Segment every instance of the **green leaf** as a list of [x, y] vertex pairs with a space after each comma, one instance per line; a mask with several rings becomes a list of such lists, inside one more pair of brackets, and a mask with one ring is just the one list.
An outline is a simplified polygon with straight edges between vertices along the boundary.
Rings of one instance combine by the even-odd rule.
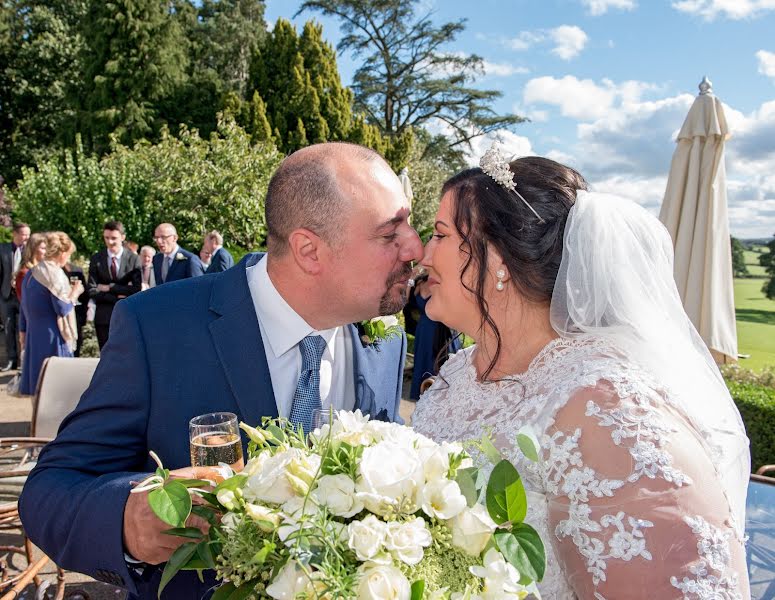
[[200, 479], [175, 479], [175, 481], [183, 485], [188, 488], [193, 487], [202, 487], [211, 486], [212, 482]]
[[209, 540], [205, 540], [197, 545], [197, 555], [206, 566], [207, 568], [212, 569], [216, 569], [215, 559], [213, 555], [212, 548]]
[[476, 477], [478, 469], [472, 467], [462, 469], [458, 469], [455, 480], [457, 482], [461, 492], [465, 497], [469, 508], [474, 506], [478, 500], [479, 494], [476, 485]]
[[237, 588], [228, 596], [228, 600], [244, 600], [249, 597], [254, 590], [259, 581], [257, 580], [252, 580], [242, 584]]
[[211, 525], [217, 524], [216, 511], [208, 506], [198, 505], [194, 504], [192, 507], [191, 513], [196, 515], [204, 519]]
[[213, 494], [216, 495], [219, 491], [224, 490], [235, 490], [241, 487], [245, 483], [247, 479], [247, 475], [235, 475], [227, 479], [218, 484], [214, 490]]
[[422, 600], [424, 594], [425, 584], [424, 580], [417, 580], [412, 584], [411, 589], [411, 600]]
[[220, 503], [219, 503], [215, 494], [208, 492], [203, 493], [199, 493], [199, 497], [203, 499], [207, 502], [216, 507], [220, 507]]
[[521, 433], [517, 435], [517, 442], [520, 449], [525, 456], [530, 460], [534, 462], [539, 462], [539, 457], [538, 450], [530, 437]]
[[180, 546], [172, 555], [166, 564], [162, 574], [158, 590], [158, 597], [161, 598], [161, 594], [164, 588], [169, 582], [181, 569], [195, 553], [197, 544], [193, 542], [187, 542]]
[[483, 435], [480, 442], [482, 450], [488, 458], [492, 463], [494, 465], [498, 464], [503, 458], [501, 454], [493, 444], [491, 440], [488, 435]]
[[199, 539], [203, 537], [203, 532], [199, 529], [195, 527], [179, 527], [166, 530], [162, 532], [163, 534], [182, 537], [194, 539]]
[[501, 460], [492, 471], [487, 485], [486, 496], [486, 506], [490, 515], [497, 524], [501, 524], [505, 522], [519, 523], [524, 519], [527, 509], [527, 499], [525, 490], [518, 473], [513, 465], [508, 460]]
[[236, 590], [236, 586], [228, 581], [222, 585], [216, 590], [210, 600], [228, 600], [232, 593]]
[[545, 571], [546, 561], [544, 545], [538, 533], [529, 525], [521, 523], [514, 526], [510, 532], [497, 532], [494, 536], [496, 543], [504, 558], [516, 568], [522, 577], [520, 581], [523, 585], [533, 581], [542, 581]]
[[187, 488], [181, 484], [174, 480], [170, 480], [165, 485], [150, 492], [148, 496], [148, 502], [154, 513], [158, 518], [173, 527], [184, 527], [186, 520], [191, 512], [192, 502]]
[[265, 540], [263, 548], [256, 553], [252, 558], [252, 562], [259, 564], [264, 564], [269, 554], [275, 550], [276, 546], [274, 543]]
[[286, 437], [282, 429], [276, 425], [271, 424], [266, 427], [266, 430], [272, 434], [273, 438], [272, 442], [283, 443]]

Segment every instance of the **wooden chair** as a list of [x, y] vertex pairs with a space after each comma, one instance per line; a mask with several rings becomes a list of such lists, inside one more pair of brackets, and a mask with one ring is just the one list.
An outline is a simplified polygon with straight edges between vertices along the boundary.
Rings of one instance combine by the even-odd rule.
[[[33, 562], [33, 547], [22, 530], [18, 510], [18, 496], [29, 472], [34, 466], [39, 451], [47, 442], [54, 438], [62, 421], [76, 406], [81, 396], [88, 386], [98, 362], [96, 358], [72, 358], [50, 357], [43, 364], [33, 399], [30, 437], [12, 437], [0, 439], [0, 479], [13, 499], [0, 505], [0, 531], [21, 529], [24, 540], [23, 546], [0, 546], [0, 551], [23, 556], [27, 564], [20, 572], [10, 575], [8, 565], [0, 562], [0, 593], [4, 593], [0, 600], [9, 600], [17, 597], [32, 580], [38, 587], [42, 584], [38, 574], [50, 560], [45, 555]], [[64, 570], [57, 568], [56, 600], [64, 598]], [[18, 484], [18, 492], [13, 494], [14, 484]]]

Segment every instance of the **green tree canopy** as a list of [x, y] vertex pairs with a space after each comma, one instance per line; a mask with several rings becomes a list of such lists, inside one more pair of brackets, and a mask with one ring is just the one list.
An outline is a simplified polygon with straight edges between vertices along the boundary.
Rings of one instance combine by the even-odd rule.
[[525, 119], [514, 114], [500, 115], [492, 109], [492, 102], [502, 95], [499, 91], [479, 89], [471, 85], [484, 71], [481, 57], [445, 51], [445, 46], [454, 40], [464, 30], [465, 19], [436, 26], [428, 15], [417, 14], [421, 4], [419, 0], [306, 0], [298, 11], [311, 10], [340, 19], [343, 36], [338, 46], [340, 52], [349, 51], [363, 61], [354, 76], [355, 110], [362, 112], [388, 136], [399, 135], [408, 129], [426, 126], [434, 120], [441, 122], [450, 133], [452, 139], [448, 146], [461, 154], [475, 137], [520, 123]]
[[745, 262], [744, 247], [738, 239], [730, 235], [731, 244], [732, 262], [734, 277], [746, 277], [750, 276], [747, 266]]
[[770, 277], [765, 283], [763, 287], [763, 291], [768, 299], [775, 299], [775, 237], [774, 237], [767, 245], [768, 250], [760, 255], [759, 258], [760, 265], [763, 266]]

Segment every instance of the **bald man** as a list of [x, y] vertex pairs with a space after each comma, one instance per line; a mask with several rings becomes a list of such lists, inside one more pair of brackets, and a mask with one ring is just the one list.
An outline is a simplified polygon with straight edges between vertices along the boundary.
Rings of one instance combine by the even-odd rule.
[[156, 227], [154, 234], [154, 241], [160, 251], [153, 257], [153, 264], [155, 280], [158, 285], [187, 278], [196, 277], [204, 274], [204, 268], [198, 256], [178, 246], [178, 235], [175, 227], [168, 223], [162, 223]]
[[[398, 420], [406, 344], [404, 335], [371, 345], [362, 343], [357, 323], [372, 317], [397, 313], [406, 302], [411, 261], [422, 258], [422, 242], [408, 223], [409, 207], [398, 178], [378, 153], [356, 145], [340, 143], [311, 146], [288, 157], [273, 176], [266, 197], [268, 254], [251, 254], [225, 272], [163, 285], [147, 294], [137, 294], [116, 305], [111, 334], [91, 384], [75, 411], [64, 421], [56, 439], [46, 446], [28, 479], [19, 504], [27, 536], [61, 566], [126, 588], [138, 598], [155, 599], [162, 570], [158, 568], [184, 540], [162, 533], [168, 527], [151, 513], [146, 494], [129, 494], [132, 484], [156, 469], [147, 452], [154, 450], [168, 467], [190, 475], [188, 423], [194, 416], [215, 411], [230, 411], [249, 424], [260, 424], [262, 417], [284, 417], [308, 430], [312, 408], [359, 409], [375, 419]], [[162, 598], [201, 598], [214, 583], [213, 573], [206, 572], [202, 583], [194, 572], [180, 572], [165, 589]], [[160, 226], [156, 243], [166, 243], [168, 229]], [[318, 371], [318, 378], [302, 375], [303, 364]]]

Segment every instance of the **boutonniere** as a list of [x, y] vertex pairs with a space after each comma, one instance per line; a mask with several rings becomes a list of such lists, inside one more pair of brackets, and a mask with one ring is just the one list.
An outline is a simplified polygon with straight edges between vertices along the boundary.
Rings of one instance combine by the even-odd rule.
[[402, 330], [396, 317], [391, 315], [372, 318], [374, 319], [363, 321], [359, 324], [361, 332], [361, 340], [364, 345], [376, 345], [382, 340], [387, 340], [391, 338], [400, 336]]
[[177, 261], [180, 261], [187, 260], [187, 257], [183, 254], [179, 252], [178, 252], [175, 257], [176, 262]]

